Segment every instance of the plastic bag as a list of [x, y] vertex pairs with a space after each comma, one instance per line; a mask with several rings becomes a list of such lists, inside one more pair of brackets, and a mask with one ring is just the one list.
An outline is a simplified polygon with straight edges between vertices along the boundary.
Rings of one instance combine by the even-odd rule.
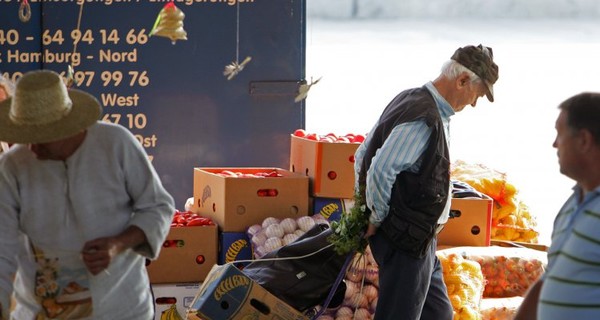
[[537, 281], [540, 276], [544, 273], [547, 262], [546, 252], [536, 250], [527, 248], [511, 248], [496, 246], [489, 247], [458, 247], [441, 250], [440, 251], [447, 254], [451, 253], [460, 254], [463, 258], [477, 262], [481, 266], [481, 270], [485, 281], [485, 287], [483, 293], [483, 298], [495, 298], [520, 296], [524, 295], [531, 285]]

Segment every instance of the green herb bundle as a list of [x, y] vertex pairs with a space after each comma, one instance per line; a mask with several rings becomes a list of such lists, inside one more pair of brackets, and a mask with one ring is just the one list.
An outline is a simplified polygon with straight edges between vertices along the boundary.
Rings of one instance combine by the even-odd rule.
[[364, 187], [361, 187], [361, 190], [354, 195], [354, 205], [349, 211], [343, 213], [339, 221], [332, 222], [331, 225], [333, 233], [329, 238], [330, 243], [334, 244], [334, 249], [339, 255], [343, 255], [354, 252], [364, 253], [368, 243], [364, 236], [369, 223], [369, 214], [366, 208], [366, 202], [364, 198]]

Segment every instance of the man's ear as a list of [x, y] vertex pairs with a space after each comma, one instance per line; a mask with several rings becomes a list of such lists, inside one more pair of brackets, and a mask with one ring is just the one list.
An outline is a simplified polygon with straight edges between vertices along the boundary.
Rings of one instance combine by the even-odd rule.
[[463, 87], [469, 84], [470, 80], [470, 78], [468, 74], [466, 73], [462, 73], [457, 79], [457, 80], [459, 87]]
[[587, 153], [588, 152], [595, 146], [595, 142], [592, 134], [589, 130], [585, 129], [580, 129], [579, 136], [580, 134], [580, 140], [583, 151]]

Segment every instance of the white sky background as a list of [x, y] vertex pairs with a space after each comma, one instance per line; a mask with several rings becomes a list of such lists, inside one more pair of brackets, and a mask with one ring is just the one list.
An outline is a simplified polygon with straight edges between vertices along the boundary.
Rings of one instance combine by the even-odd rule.
[[490, 103], [484, 98], [480, 99], [475, 109], [469, 107], [454, 116], [451, 123], [451, 159], [483, 164], [508, 174], [508, 178], [519, 190], [519, 194], [539, 223], [540, 242], [548, 244], [553, 220], [560, 207], [569, 195], [574, 182], [560, 174], [555, 149], [551, 147], [555, 136], [554, 126], [558, 104], [570, 96], [583, 91], [600, 91], [600, 19], [527, 19], [519, 18], [474, 20], [470, 18], [432, 19], [326, 19], [308, 17], [307, 30], [306, 79], [322, 77], [321, 81], [311, 88], [306, 103], [306, 130], [322, 134], [333, 132], [339, 134], [368, 132], [388, 102], [401, 90], [422, 85], [438, 76], [442, 65], [458, 47], [470, 44], [492, 46], [500, 76], [495, 88], [495, 103]]

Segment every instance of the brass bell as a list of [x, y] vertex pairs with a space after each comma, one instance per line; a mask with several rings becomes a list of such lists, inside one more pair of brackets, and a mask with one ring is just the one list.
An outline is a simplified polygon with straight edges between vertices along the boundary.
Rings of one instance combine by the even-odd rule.
[[172, 2], [168, 2], [160, 12], [154, 27], [150, 34], [152, 37], [152, 35], [165, 37], [171, 39], [172, 43], [175, 44], [176, 40], [187, 40], [187, 34], [183, 27], [183, 21], [185, 14]]

